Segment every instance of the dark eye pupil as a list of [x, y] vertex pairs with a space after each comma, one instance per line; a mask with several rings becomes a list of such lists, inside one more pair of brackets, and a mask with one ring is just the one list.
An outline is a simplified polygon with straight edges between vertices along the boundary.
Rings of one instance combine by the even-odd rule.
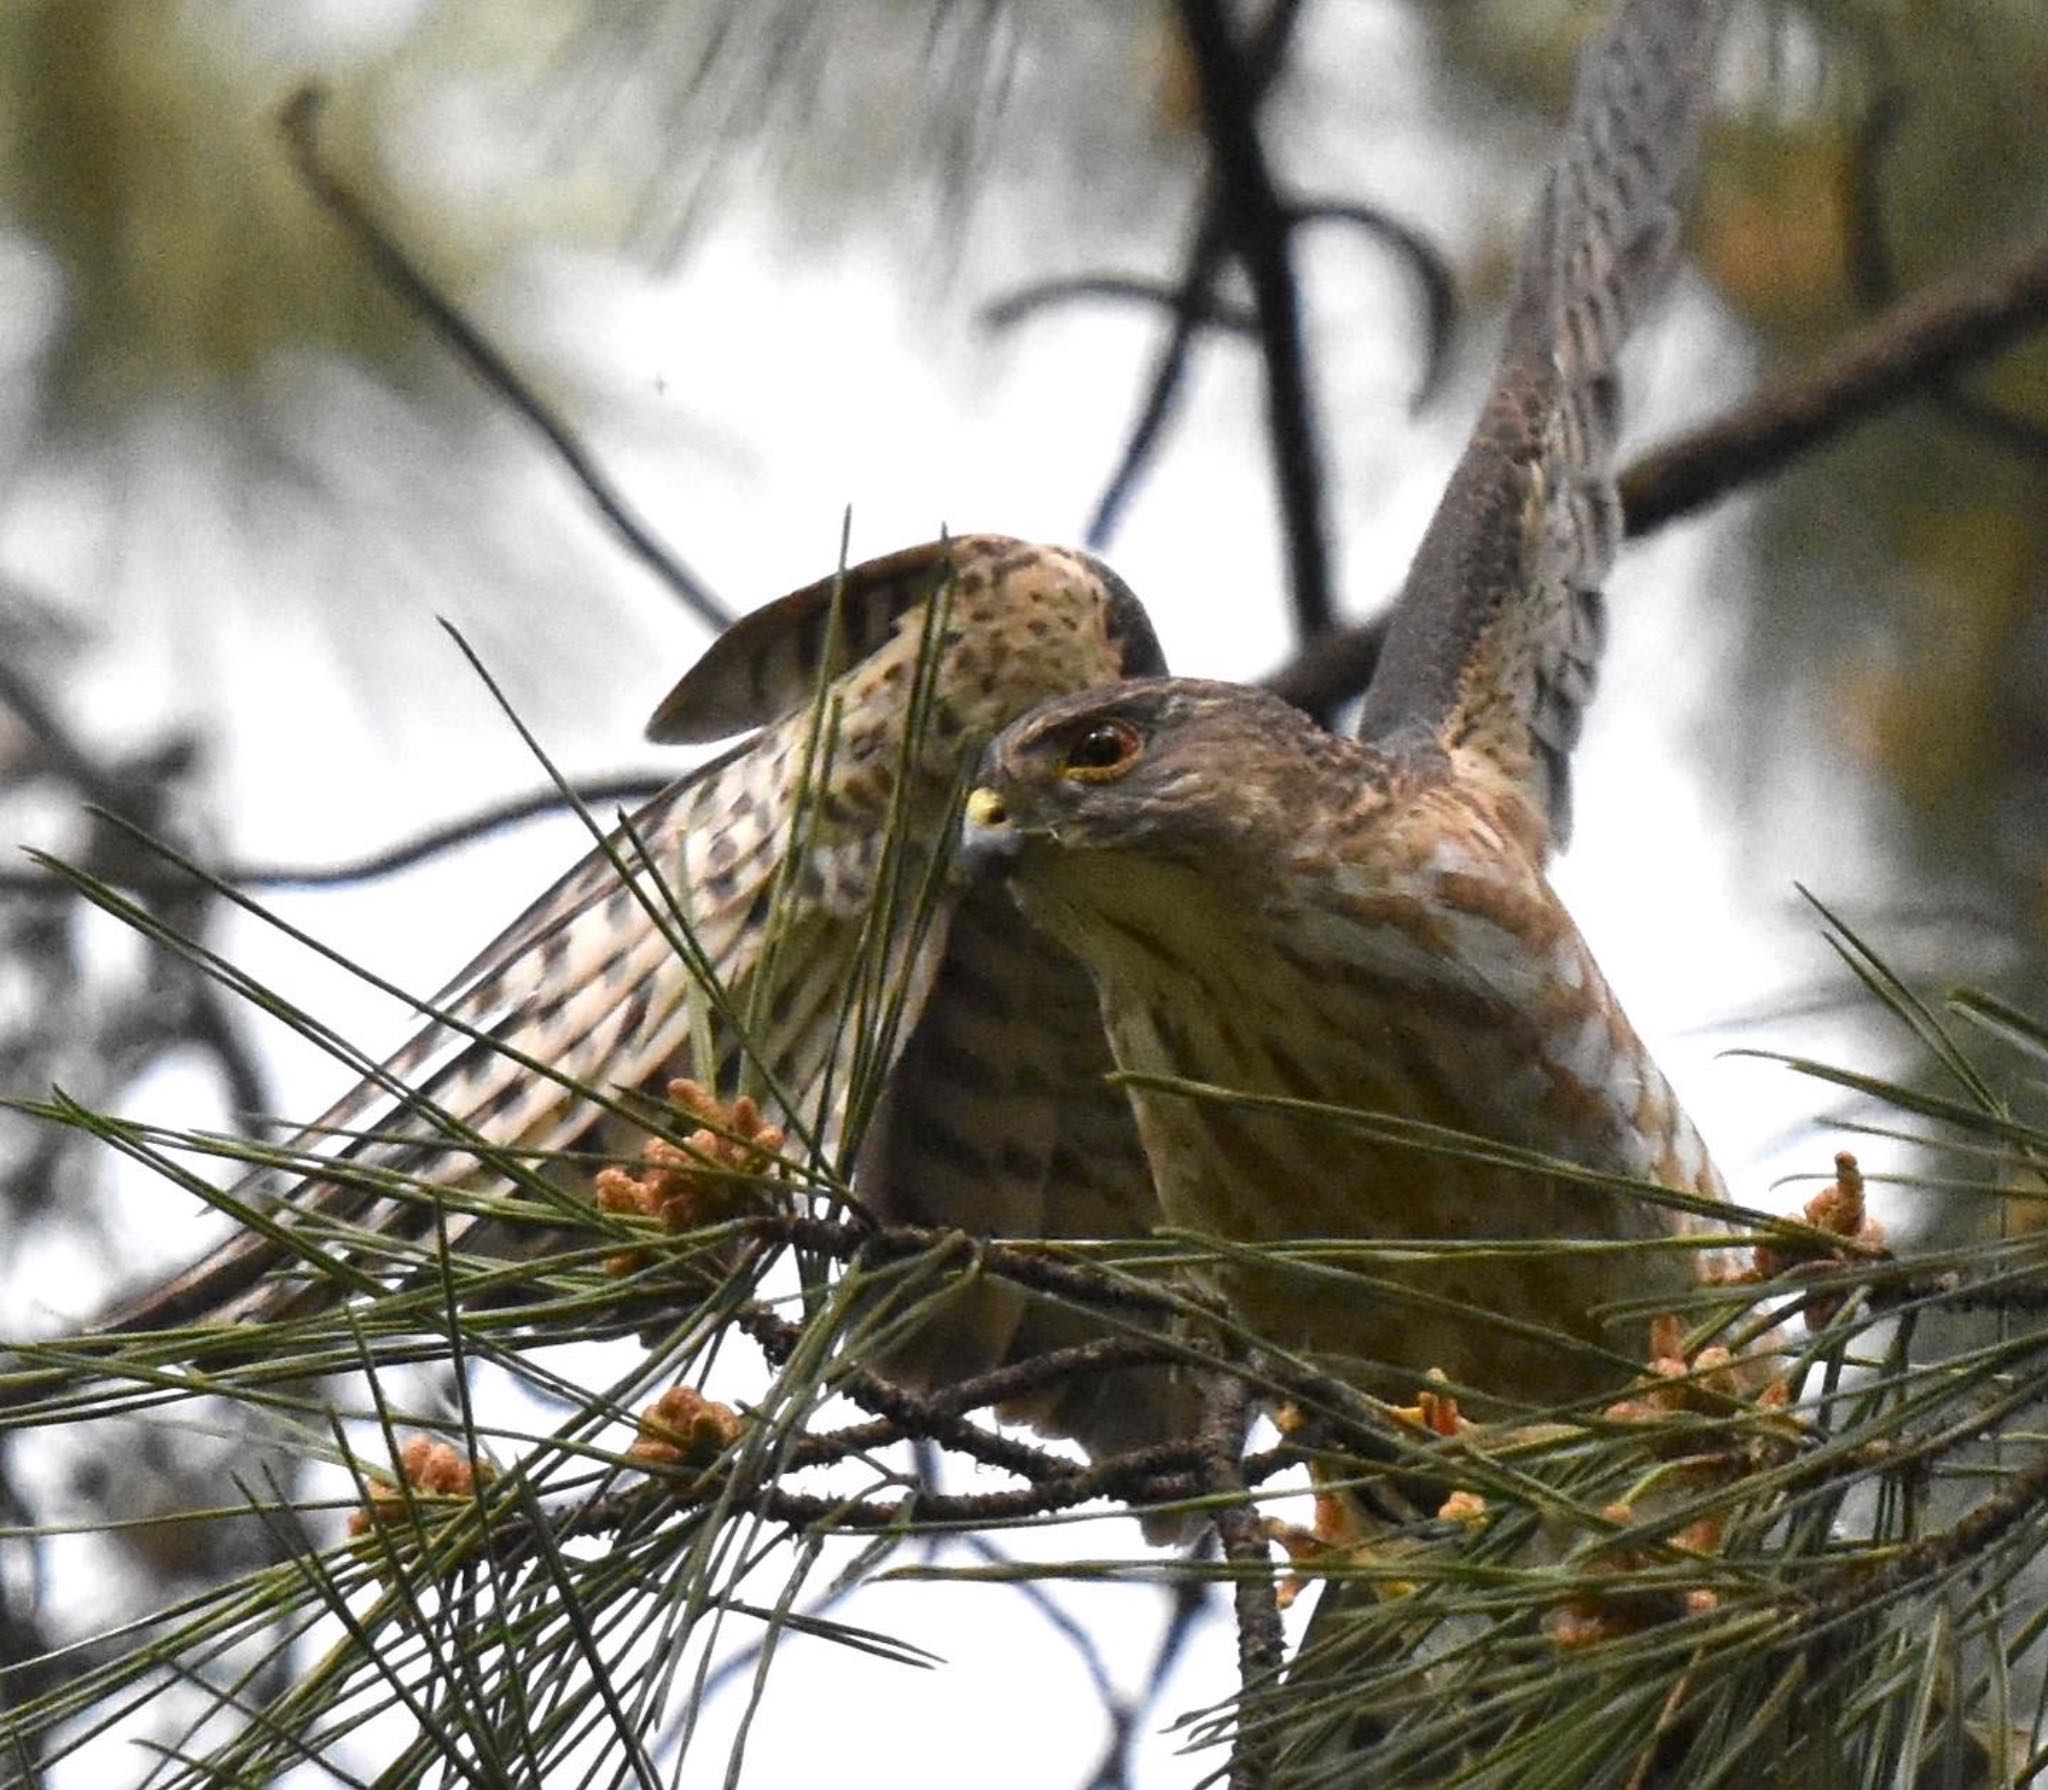
[[1069, 765], [1084, 769], [1103, 769], [1115, 767], [1127, 753], [1127, 741], [1120, 729], [1105, 725], [1093, 728], [1079, 739], [1069, 753]]

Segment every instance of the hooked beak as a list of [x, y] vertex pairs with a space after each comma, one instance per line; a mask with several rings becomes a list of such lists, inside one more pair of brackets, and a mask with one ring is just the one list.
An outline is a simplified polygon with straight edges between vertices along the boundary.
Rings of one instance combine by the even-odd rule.
[[1022, 848], [1024, 834], [1011, 820], [1004, 798], [990, 786], [975, 788], [966, 799], [962, 826], [961, 862], [971, 876], [996, 872], [1014, 862]]

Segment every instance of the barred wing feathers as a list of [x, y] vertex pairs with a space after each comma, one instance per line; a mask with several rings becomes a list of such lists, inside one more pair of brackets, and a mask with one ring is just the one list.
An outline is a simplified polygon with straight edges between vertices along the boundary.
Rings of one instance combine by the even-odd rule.
[[1601, 590], [1621, 529], [1613, 466], [1618, 412], [1617, 357], [1630, 330], [1663, 285], [1672, 263], [1724, 6], [1721, 0], [1635, 0], [1582, 63], [1571, 123], [1520, 256], [1505, 342], [1491, 394], [1413, 562], [1361, 713], [1360, 735], [1384, 746], [1433, 747], [1488, 768], [1522, 792], [1560, 847], [1570, 829], [1568, 762], [1592, 688], [1603, 635]]
[[[454, 979], [427, 1028], [292, 1146], [332, 1171], [265, 1175], [237, 1192], [276, 1191], [292, 1238], [249, 1232], [105, 1321], [113, 1331], [287, 1315], [333, 1302], [350, 1278], [327, 1270], [280, 1273], [297, 1254], [330, 1249], [375, 1279], [437, 1237], [434, 1203], [377, 1184], [395, 1172], [465, 1196], [437, 1215], [456, 1251], [498, 1255], [548, 1243], [544, 1224], [495, 1224], [488, 1206], [509, 1185], [505, 1159], [632, 1143], [606, 1126], [612, 1091], [657, 1088], [677, 1074], [729, 1084], [738, 1042], [730, 1025], [709, 1026], [719, 1064], [694, 1064], [693, 984], [664, 923], [673, 894], [733, 1012], [754, 1017], [751, 1043], [801, 1119], [823, 1083], [875, 908], [888, 906], [880, 988], [902, 991], [907, 1060], [890, 1074], [857, 1181], [885, 1212], [1011, 1235], [1109, 1236], [1146, 1230], [1152, 1191], [1126, 1098], [1102, 1079], [1111, 1066], [1091, 991], [1077, 967], [976, 900], [955, 924], [951, 884], [919, 920], [909, 913], [953, 827], [964, 770], [999, 726], [1044, 697], [1162, 667], [1143, 609], [1115, 576], [1086, 556], [971, 535], [910, 550], [827, 579], [749, 616], [715, 643], [659, 709], [650, 730], [661, 739], [708, 739], [739, 725], [763, 729], [645, 806], [613, 848], [629, 868], [647, 848], [632, 889], [603, 850], [577, 866]], [[1089, 1333], [1065, 1314], [994, 1303], [950, 1346], [955, 1372], [972, 1372]], [[1107, 1439], [1131, 1429], [1094, 1387], [1029, 1412], [1052, 1427]], [[983, 984], [1004, 988], [1003, 1016], [1023, 1020], [1007, 1051], [987, 1035]], [[820, 683], [829, 676], [833, 745], [821, 769], [811, 749]], [[938, 1110], [965, 1073], [970, 1047], [989, 1081], [950, 1116]], [[889, 820], [901, 813], [905, 853], [892, 889], [879, 890]], [[993, 1169], [984, 1182], [959, 1176], [963, 1130]], [[920, 686], [929, 704], [920, 750], [905, 750], [908, 716]], [[948, 606], [933, 627], [923, 605], [943, 588]], [[328, 1224], [359, 1226], [353, 1247]], [[772, 903], [778, 945], [764, 956]]]
[[[427, 1200], [377, 1191], [379, 1170], [470, 1194], [505, 1184], [503, 1172], [462, 1142], [536, 1161], [557, 1152], [600, 1147], [608, 1109], [591, 1092], [659, 1088], [669, 1077], [690, 1072], [691, 988], [667, 928], [669, 895], [642, 869], [629, 888], [606, 852], [594, 851], [536, 903], [430, 1005], [437, 1015], [372, 1078], [359, 1083], [290, 1146], [293, 1154], [335, 1163], [336, 1178], [266, 1169], [237, 1191], [245, 1199], [279, 1198], [288, 1209], [406, 1240], [432, 1233], [435, 1215]], [[684, 890], [696, 943], [726, 988], [744, 994], [758, 948], [758, 914], [774, 883], [787, 802], [775, 773], [781, 742], [765, 737], [698, 769], [641, 809], [630, 824], [671, 891]], [[203, 1319], [277, 1318], [331, 1301], [338, 1285], [325, 1275], [272, 1278], [293, 1256], [289, 1244], [246, 1231], [187, 1271], [108, 1316], [102, 1329], [159, 1329]], [[496, 1252], [479, 1214], [451, 1208], [445, 1216], [451, 1247]], [[770, 1041], [770, 1051], [795, 1073], [820, 1047], [800, 1032]], [[617, 835], [611, 843], [629, 865], [638, 858], [634, 844]]]

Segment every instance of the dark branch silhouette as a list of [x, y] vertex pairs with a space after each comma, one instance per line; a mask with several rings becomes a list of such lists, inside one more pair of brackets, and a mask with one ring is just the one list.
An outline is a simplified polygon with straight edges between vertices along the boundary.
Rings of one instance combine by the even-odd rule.
[[[1181, 0], [1179, 22], [1192, 59], [1213, 166], [1216, 214], [1252, 289], [1264, 367], [1268, 441], [1286, 545], [1290, 598], [1298, 635], [1312, 640], [1332, 627], [1334, 614], [1321, 447], [1306, 359], [1299, 290], [1292, 261], [1292, 219], [1278, 189], [1257, 124], [1264, 87], [1219, 0]], [[1294, 8], [1284, 0], [1279, 11], [1291, 18]]]
[[[1906, 93], [1896, 85], [1887, 85], [1872, 100], [1843, 173], [1846, 252], [1850, 288], [1865, 309], [1874, 314], [1899, 300], [1902, 284], [1885, 219], [1883, 172], [1885, 158], [1909, 112]], [[2014, 411], [1993, 399], [1963, 387], [1958, 373], [1932, 384], [1928, 398], [1949, 419], [1996, 448], [2031, 457], [2048, 456], [2048, 425]]]
[[[1990, 268], [1968, 272], [1902, 301], [1810, 363], [1772, 380], [1725, 414], [1634, 460], [1620, 479], [1627, 535], [1635, 539], [1710, 506], [1732, 492], [1775, 475], [1805, 452], [1910, 400], [1924, 397], [2048, 325], [2048, 239], [2034, 241]], [[1311, 713], [1321, 713], [1361, 691], [1371, 675], [1386, 622], [1383, 616], [1336, 630], [1307, 646], [1264, 683]]]
[[[1257, 310], [1215, 290], [1226, 261], [1219, 216], [1212, 201], [1202, 217], [1179, 280], [1174, 283], [1118, 274], [1093, 274], [1031, 284], [986, 307], [981, 320], [990, 329], [1012, 328], [1042, 310], [1078, 301], [1136, 301], [1167, 310], [1172, 325], [1158, 352], [1141, 407], [1084, 533], [1089, 547], [1105, 549], [1176, 411], [1198, 331], [1206, 327], [1258, 340]], [[1410, 410], [1423, 408], [1441, 384], [1456, 314], [1455, 284], [1440, 254], [1410, 225], [1363, 203], [1330, 201], [1290, 207], [1290, 229], [1327, 221], [1349, 222], [1398, 247], [1423, 289], [1427, 335], [1423, 365]]]
[[[1259, 323], [1253, 307], [1211, 288], [1221, 260], [1212, 249], [1196, 268], [1195, 263], [1175, 282], [1127, 274], [1105, 272], [1032, 282], [985, 306], [980, 315], [982, 326], [998, 332], [1019, 326], [1044, 311], [1089, 301], [1137, 302], [1233, 335], [1255, 337]], [[1441, 384], [1457, 309], [1455, 280], [1441, 254], [1418, 230], [1391, 214], [1362, 202], [1330, 200], [1290, 206], [1293, 228], [1328, 222], [1350, 223], [1396, 248], [1422, 288], [1426, 337], [1423, 365], [1410, 405], [1415, 411], [1425, 406]]]
[[1076, 302], [1092, 300], [1135, 301], [1189, 316], [1192, 322], [1248, 337], [1256, 331], [1257, 319], [1251, 307], [1213, 291], [1189, 292], [1184, 285], [1126, 275], [1099, 273], [1031, 283], [984, 307], [980, 322], [991, 330], [1005, 330], [1023, 323], [1040, 312]]
[[[180, 733], [125, 758], [105, 759], [78, 738], [56, 710], [17, 669], [0, 662], [0, 707], [13, 713], [28, 744], [15, 775], [55, 777], [83, 798], [92, 814], [82, 856], [87, 873], [126, 885], [155, 879], [144, 892], [149, 907], [172, 928], [195, 937], [204, 926], [213, 894], [191, 878], [156, 878], [155, 860], [136, 848], [124, 826], [154, 833], [170, 826], [175, 788], [195, 764], [200, 751], [194, 738]], [[96, 1055], [115, 1072], [116, 1085], [161, 1053], [183, 1042], [195, 1045], [216, 1062], [236, 1110], [259, 1111], [268, 1106], [268, 1078], [234, 1026], [222, 988], [157, 947], [152, 950], [146, 997], [102, 1016]], [[41, 870], [0, 874], [0, 892], [64, 895], [67, 887]], [[33, 1154], [24, 1173], [45, 1174], [56, 1162], [55, 1138]]]
[[[303, 889], [344, 886], [387, 876], [531, 818], [572, 810], [575, 804], [634, 806], [660, 792], [672, 780], [652, 774], [624, 774], [572, 784], [573, 796], [551, 786], [486, 807], [359, 858], [323, 866], [229, 862], [211, 867], [211, 874], [222, 883], [250, 889]], [[169, 865], [144, 865], [125, 875], [102, 879], [139, 893], [194, 888], [194, 880]], [[0, 893], [60, 898], [71, 894], [71, 884], [44, 871], [0, 871]]]
[[[1205, 186], [1197, 227], [1184, 261], [1169, 334], [1160, 346], [1139, 412], [1083, 536], [1088, 546], [1099, 549], [1107, 545], [1178, 404], [1197, 329], [1214, 302], [1212, 293], [1227, 258], [1228, 238], [1219, 179], [1213, 170]], [[1299, 13], [1299, 0], [1277, 0], [1257, 27], [1246, 59], [1245, 78], [1255, 95], [1269, 85], [1283, 66], [1287, 44]]]
[[[1090, 549], [1106, 549], [1178, 406], [1198, 330], [1212, 304], [1211, 290], [1225, 261], [1221, 227], [1212, 208], [1204, 213], [1186, 258], [1186, 269], [1174, 301], [1171, 327], [1156, 353], [1146, 392], [1116, 463], [1083, 533]], [[1248, 328], [1256, 331], [1256, 314], [1247, 314]]]
[[416, 266], [353, 193], [321, 162], [315, 133], [324, 95], [316, 86], [301, 87], [280, 114], [280, 126], [302, 180], [321, 206], [355, 237], [376, 272], [489, 389], [535, 429], [629, 551], [711, 628], [724, 628], [734, 616], [701, 579], [639, 519], [567, 425], [546, 406], [504, 358]]
[[1449, 351], [1457, 320], [1458, 298], [1455, 278], [1441, 251], [1425, 235], [1392, 213], [1359, 201], [1331, 199], [1296, 203], [1290, 210], [1295, 230], [1323, 223], [1350, 224], [1395, 248], [1403, 265], [1414, 275], [1422, 291], [1426, 337], [1421, 375], [1410, 399], [1411, 414], [1424, 409], [1440, 389], [1449, 363]]
[[1808, 365], [1765, 386], [1743, 405], [1635, 461], [1621, 479], [1628, 533], [1635, 538], [1704, 507], [1735, 489], [1769, 476], [1818, 443], [1912, 398], [1924, 396], [1967, 368], [1982, 365], [2048, 322], [2048, 239], [2035, 241], [1990, 269], [1967, 273], [1905, 300]]

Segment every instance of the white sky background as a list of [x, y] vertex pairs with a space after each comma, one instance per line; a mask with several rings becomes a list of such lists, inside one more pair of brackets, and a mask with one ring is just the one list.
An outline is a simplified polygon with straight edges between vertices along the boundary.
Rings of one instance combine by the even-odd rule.
[[[638, 728], [704, 636], [599, 530], [543, 453], [508, 419], [433, 421], [344, 366], [296, 363], [233, 399], [178, 401], [132, 422], [122, 451], [51, 469], [13, 516], [4, 557], [69, 595], [109, 636], [83, 716], [123, 716], [138, 734], [166, 715], [202, 714], [213, 729], [232, 856], [318, 864], [355, 856], [538, 781], [538, 772], [436, 622], [456, 619], [572, 772], [659, 764]], [[992, 198], [954, 286], [907, 297], [904, 248], [863, 230], [798, 251], [759, 193], [722, 202], [672, 271], [653, 276], [600, 254], [540, 249], [507, 268], [480, 314], [492, 337], [562, 405], [644, 514], [732, 602], [751, 605], [830, 571], [849, 504], [856, 561], [951, 528], [1075, 540], [1125, 431], [1162, 324], [1135, 308], [1075, 305], [994, 340], [973, 330], [971, 309], [1019, 280], [1116, 260], [1092, 248], [1062, 263], [1057, 221], [1003, 241], [1009, 195]], [[1842, 1058], [1852, 1047], [1840, 1022], [1768, 1016], [1824, 968], [1816, 921], [1794, 911], [1793, 876], [1839, 898], [1866, 814], [1859, 793], [1819, 755], [1806, 811], [1768, 837], [1736, 813], [1741, 718], [1725, 687], [1748, 562], [1739, 505], [1626, 552], [1610, 587], [1611, 643], [1576, 771], [1577, 838], [1556, 879], [1623, 1000], [1709, 1139], [1739, 1198], [1783, 1206], [1774, 1177], [1824, 1168], [1834, 1143], [1807, 1123], [1824, 1096], [1776, 1066], [1722, 1060], [1731, 1044]], [[821, 1769], [917, 1784], [948, 1781], [964, 1757], [986, 1785], [1076, 1785], [1102, 1748], [1096, 1704], [1072, 1649], [1010, 1592], [926, 1587], [871, 1591], [836, 1613], [937, 1649], [949, 1663], [922, 1675], [815, 1643], [793, 1643], [778, 1665], [749, 1750], [748, 1783], [782, 1784]], [[1283, 658], [1288, 638], [1253, 351], [1214, 339], [1200, 349], [1188, 402], [1108, 556], [1148, 604], [1176, 671], [1251, 676]], [[1419, 339], [1412, 291], [1381, 250], [1325, 229], [1306, 259], [1342, 592], [1360, 613], [1396, 584], [1471, 419], [1493, 340], [1465, 328], [1454, 386], [1420, 418], [1407, 414]], [[1526, 196], [1546, 142], [1535, 119], [1479, 134], [1432, 89], [1403, 9], [1313, 7], [1285, 153], [1304, 188], [1369, 198], [1422, 225], [1467, 272], [1507, 190]], [[273, 900], [283, 916], [396, 981], [428, 992], [583, 849], [573, 821], [540, 825], [380, 884]], [[1750, 376], [1744, 342], [1696, 281], [1686, 280], [1630, 365], [1629, 438], [1638, 445], [1731, 402]], [[236, 922], [216, 939], [230, 957], [364, 1044], [402, 1037], [404, 1014], [256, 925]], [[1155, 1592], [1053, 1587], [1131, 1682], [1147, 1667], [1165, 1604]], [[338, 1091], [336, 1067], [309, 1044], [260, 1028], [284, 1113], [317, 1112]], [[168, 1189], [124, 1182], [139, 1237], [124, 1272], [189, 1253], [196, 1232], [164, 1219]], [[1168, 1715], [1227, 1694], [1231, 1645], [1222, 1623], [1207, 1630], [1162, 1705]], [[1018, 1537], [1032, 1557], [1132, 1555], [1135, 1529], [1105, 1522]], [[139, 1089], [131, 1111], [189, 1126], [212, 1087], [196, 1070]], [[1178, 196], [1122, 259], [1165, 272], [1184, 231]], [[404, 131], [415, 154], [463, 119], [471, 95], [423, 106]], [[255, 472], [235, 441], [253, 412], [298, 465]], [[1143, 1784], [1184, 1784], [1198, 1774], [1165, 1740], [1148, 1747]], [[41, 1289], [85, 1284], [55, 1242], [25, 1267]], [[725, 1748], [708, 1734], [682, 1782], [720, 1782]], [[710, 1720], [713, 1736], [742, 1713], [731, 1693]]]

